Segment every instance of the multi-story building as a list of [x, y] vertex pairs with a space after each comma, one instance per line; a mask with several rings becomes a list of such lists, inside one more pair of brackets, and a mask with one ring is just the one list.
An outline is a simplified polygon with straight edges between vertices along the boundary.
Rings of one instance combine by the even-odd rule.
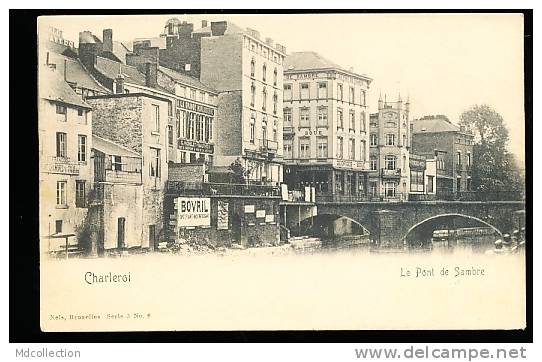
[[436, 191], [437, 189], [437, 197], [441, 196], [445, 197], [465, 191], [471, 191], [472, 159], [474, 138], [473, 134], [462, 126], [460, 127], [451, 123], [447, 117], [442, 115], [435, 116], [426, 116], [413, 121], [413, 137], [412, 144], [413, 152], [436, 160], [437, 180]]
[[91, 108], [64, 80], [64, 74], [60, 74], [55, 67], [41, 64], [39, 68], [39, 105], [38, 114], [40, 182], [40, 246], [42, 252], [60, 251], [69, 246], [77, 246], [84, 238], [84, 222], [87, 216], [87, 196], [90, 190], [92, 181], [90, 154], [92, 143], [92, 115]]
[[171, 101], [166, 98], [144, 93], [118, 93], [116, 94], [88, 97], [87, 102], [93, 109], [93, 118], [92, 133], [97, 136], [111, 141], [135, 152], [142, 160], [141, 168], [142, 172], [141, 181], [143, 190], [142, 203], [142, 219], [144, 223], [142, 233], [142, 248], [154, 248], [156, 243], [163, 233], [163, 199], [166, 186], [168, 171], [168, 166], [166, 157], [168, 144], [167, 128], [169, 115], [168, 111], [171, 107]]
[[411, 144], [411, 128], [409, 115], [410, 105], [408, 99], [404, 105], [400, 95], [397, 102], [389, 102], [380, 96], [378, 103], [378, 113], [370, 115], [370, 133], [369, 137], [370, 155], [369, 193], [372, 198], [387, 200], [407, 200], [410, 189], [409, 152]]
[[95, 46], [87, 43], [93, 36], [87, 32], [83, 32], [80, 38], [80, 57], [87, 70], [111, 92], [116, 93], [143, 93], [169, 99], [171, 106], [168, 110], [168, 121], [163, 123], [167, 134], [168, 144], [167, 161], [179, 163], [205, 163], [212, 164], [215, 151], [216, 127], [214, 127], [217, 110], [218, 92], [198, 80], [198, 79], [159, 65], [161, 63], [159, 48], [140, 44], [134, 47], [134, 52], [125, 55], [125, 60], [121, 62], [100, 56]]
[[278, 183], [282, 181], [283, 166], [282, 149], [282, 126], [283, 122], [282, 105], [282, 97], [283, 63], [286, 49], [279, 44], [274, 44], [272, 39], [261, 40], [259, 32], [251, 29], [244, 31], [229, 22], [214, 22], [206, 29], [201, 30], [208, 34], [201, 39], [201, 71], [200, 80], [218, 91], [217, 133], [215, 162], [216, 166], [228, 166], [238, 159], [247, 172], [248, 182]]
[[143, 217], [142, 159], [140, 154], [131, 149], [117, 144], [109, 140], [93, 135], [93, 142], [92, 153], [94, 172], [94, 188], [90, 206], [91, 210], [96, 210], [97, 217], [93, 220], [97, 227], [98, 232], [95, 250], [98, 254], [105, 252], [144, 247], [149, 244], [144, 239], [143, 227], [145, 223]]
[[284, 109], [283, 146], [286, 165], [285, 180], [290, 188], [297, 189], [306, 186], [313, 186], [316, 190], [316, 196], [322, 198], [348, 199], [366, 196], [369, 146], [368, 139], [367, 115], [368, 91], [372, 79], [345, 69], [314, 52], [295, 52], [286, 57], [284, 68]]
[[[140, 39], [134, 42], [134, 53], [153, 52], [152, 47], [158, 52], [160, 65], [178, 73], [196, 77], [204, 84], [218, 92], [214, 166], [225, 169], [238, 159], [246, 171], [248, 182], [265, 182], [277, 183], [282, 181], [282, 92], [283, 62], [286, 50], [281, 44], [275, 44], [271, 38], [261, 39], [258, 31], [251, 29], [243, 29], [228, 21], [211, 22], [203, 21], [201, 28], [195, 29], [194, 24], [174, 18], [167, 21], [160, 38]], [[161, 39], [165, 39], [164, 47]]]

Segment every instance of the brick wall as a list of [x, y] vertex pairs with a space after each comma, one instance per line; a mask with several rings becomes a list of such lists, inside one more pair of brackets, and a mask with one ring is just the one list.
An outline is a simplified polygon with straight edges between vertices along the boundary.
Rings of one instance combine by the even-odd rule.
[[[177, 229], [174, 220], [171, 216], [175, 214], [174, 205], [175, 196], [171, 195], [166, 195], [164, 202], [164, 218], [168, 229], [166, 233], [169, 237], [169, 241], [174, 241], [180, 233], [182, 237], [190, 243], [203, 244], [211, 245], [216, 247], [223, 246], [231, 246], [232, 243], [239, 243], [245, 246], [257, 246], [266, 243], [277, 243], [279, 240], [279, 198], [223, 197], [211, 197], [211, 228], [205, 228], [197, 227], [194, 229]], [[217, 230], [218, 206], [219, 201], [228, 203], [228, 230]], [[256, 212], [252, 213], [245, 213], [245, 205], [254, 205], [254, 210], [265, 210], [265, 214], [274, 214], [274, 222], [265, 222], [265, 218], [256, 218]]]
[[87, 99], [87, 103], [93, 107], [92, 124], [92, 131], [95, 135], [105, 138], [129, 148], [141, 154], [142, 150], [142, 127], [141, 118], [143, 105], [142, 100], [138, 97], [120, 97], [118, 98], [109, 98]]
[[219, 37], [203, 38], [201, 44], [201, 71], [200, 80], [204, 83], [219, 91], [224, 91], [241, 90], [243, 73], [242, 64], [242, 54], [243, 48], [242, 35], [227, 35]]
[[215, 125], [216, 133], [215, 154], [218, 156], [222, 155], [227, 156], [240, 156], [242, 153], [242, 95], [240, 90], [233, 92], [223, 92], [218, 95], [218, 107]]
[[205, 166], [202, 164], [182, 164], [170, 163], [168, 167], [168, 180], [172, 181], [195, 182], [203, 182], [205, 173]]
[[[200, 37], [194, 37], [168, 38], [166, 46], [166, 49], [160, 49], [159, 55], [160, 59], [160, 65], [170, 68], [194, 77], [199, 79], [200, 73], [200, 59], [201, 55], [200, 44], [201, 42]], [[190, 64], [190, 71], [185, 71], [185, 64]]]

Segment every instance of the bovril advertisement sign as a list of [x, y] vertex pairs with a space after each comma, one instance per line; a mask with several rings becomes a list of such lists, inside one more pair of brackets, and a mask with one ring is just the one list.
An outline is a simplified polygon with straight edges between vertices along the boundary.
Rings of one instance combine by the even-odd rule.
[[176, 197], [177, 219], [177, 226], [180, 227], [206, 226], [210, 226], [210, 212], [211, 208], [210, 203], [210, 198], [186, 197]]

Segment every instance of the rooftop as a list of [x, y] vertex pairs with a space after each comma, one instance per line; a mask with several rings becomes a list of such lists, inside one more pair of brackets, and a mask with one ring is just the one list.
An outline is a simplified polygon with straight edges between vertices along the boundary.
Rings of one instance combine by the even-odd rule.
[[79, 60], [59, 54], [53, 52], [49, 52], [49, 63], [55, 64], [58, 73], [63, 76], [66, 66], [66, 81], [69, 83], [73, 83], [77, 87], [89, 89], [97, 92], [108, 93], [109, 91], [95, 80], [83, 67]]
[[436, 118], [427, 118], [415, 120], [412, 122], [413, 126], [413, 133], [427, 133], [450, 132], [460, 132], [460, 127], [452, 123], [444, 118], [438, 117]]
[[127, 65], [113, 60], [108, 59], [103, 57], [97, 56], [96, 59], [96, 69], [102, 73], [106, 77], [111, 79], [115, 79], [120, 74], [124, 75], [125, 82], [136, 84], [144, 86], [146, 85], [145, 75], [139, 71], [136, 67]]
[[372, 81], [372, 79], [364, 75], [360, 75], [355, 73], [351, 70], [346, 69], [338, 64], [333, 62], [313, 51], [305, 51], [301, 52], [293, 52], [286, 56], [284, 63], [284, 71], [289, 72], [309, 70], [314, 70], [333, 69], [342, 71], [358, 77], [362, 77]]
[[118, 144], [110, 140], [97, 136], [93, 134], [92, 137], [92, 148], [102, 152], [107, 155], [112, 155], [124, 157], [136, 157], [140, 158], [141, 156], [139, 154], [128, 148]]
[[217, 91], [201, 82], [199, 79], [183, 74], [166, 67], [160, 66], [159, 65], [158, 70], [165, 74], [174, 80], [185, 85], [191, 86], [197, 88], [213, 93], [217, 93]]
[[78, 95], [74, 91], [63, 79], [63, 74], [45, 65], [42, 65], [39, 70], [39, 97], [43, 99], [78, 107], [90, 109], [92, 108]]

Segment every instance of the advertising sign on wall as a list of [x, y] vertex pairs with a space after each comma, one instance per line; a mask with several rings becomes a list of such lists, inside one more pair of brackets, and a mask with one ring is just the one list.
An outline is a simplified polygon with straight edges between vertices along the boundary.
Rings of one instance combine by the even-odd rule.
[[198, 226], [210, 226], [210, 198], [186, 197], [176, 197], [177, 221], [177, 227]]
[[220, 230], [227, 230], [229, 225], [229, 206], [228, 202], [218, 201], [218, 208], [217, 225], [217, 229]]

